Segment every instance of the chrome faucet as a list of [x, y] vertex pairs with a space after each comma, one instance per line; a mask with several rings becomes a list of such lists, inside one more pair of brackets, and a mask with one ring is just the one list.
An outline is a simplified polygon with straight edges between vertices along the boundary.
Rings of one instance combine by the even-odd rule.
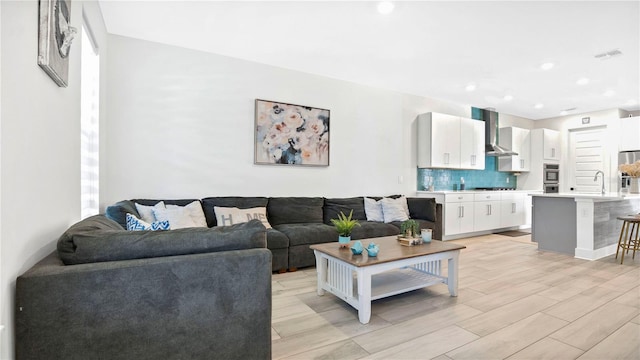
[[604, 172], [600, 170], [597, 170], [597, 171], [594, 178], [594, 182], [596, 182], [598, 177], [598, 174], [601, 174], [602, 180], [602, 185], [601, 194], [604, 195], [605, 193], [605, 186], [604, 182], [605, 182], [604, 176]]

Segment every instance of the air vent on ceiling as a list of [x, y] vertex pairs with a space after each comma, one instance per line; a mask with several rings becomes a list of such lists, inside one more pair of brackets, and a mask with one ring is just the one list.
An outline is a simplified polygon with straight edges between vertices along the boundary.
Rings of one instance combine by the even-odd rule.
[[619, 56], [623, 54], [622, 53], [619, 49], [614, 49], [609, 51], [597, 54], [594, 56], [596, 59], [605, 60], [615, 56]]

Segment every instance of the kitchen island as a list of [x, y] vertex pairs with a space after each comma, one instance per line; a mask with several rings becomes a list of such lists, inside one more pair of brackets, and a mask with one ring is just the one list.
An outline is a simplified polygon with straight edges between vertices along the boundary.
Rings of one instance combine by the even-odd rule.
[[604, 195], [598, 194], [576, 193], [557, 193], [553, 194], [531, 193], [533, 206], [532, 215], [532, 241], [538, 242], [538, 249], [569, 254], [581, 259], [596, 260], [615, 253], [622, 223], [617, 217], [627, 215], [640, 213], [640, 194], [605, 193]]

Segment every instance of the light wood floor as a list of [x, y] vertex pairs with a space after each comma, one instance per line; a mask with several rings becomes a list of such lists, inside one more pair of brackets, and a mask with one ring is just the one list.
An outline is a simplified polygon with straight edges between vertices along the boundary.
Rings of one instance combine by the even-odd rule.
[[446, 285], [440, 285], [373, 302], [371, 322], [365, 326], [359, 323], [356, 310], [330, 293], [320, 297], [316, 293], [316, 271], [312, 268], [273, 276], [272, 353], [274, 359], [552, 359], [640, 359], [640, 255], [634, 260], [627, 256], [623, 266], [610, 257], [597, 261], [578, 260], [566, 255], [539, 251], [536, 244], [530, 242], [530, 236], [508, 237], [497, 234], [454, 241], [466, 245], [460, 257], [459, 297], [450, 297]]

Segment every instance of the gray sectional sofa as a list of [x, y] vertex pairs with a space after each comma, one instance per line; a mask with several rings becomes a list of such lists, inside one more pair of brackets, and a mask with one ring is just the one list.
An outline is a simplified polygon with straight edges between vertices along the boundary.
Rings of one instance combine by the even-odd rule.
[[271, 253], [266, 247], [265, 226], [258, 220], [226, 227], [180, 229], [168, 231], [127, 231], [119, 224], [103, 215], [96, 215], [73, 225], [58, 240], [58, 249], [16, 279], [15, 331], [16, 359], [258, 359], [270, 359], [271, 353]]
[[[214, 207], [236, 207], [242, 209], [258, 207], [266, 207], [268, 220], [273, 228], [267, 230], [267, 248], [273, 253], [272, 270], [281, 272], [315, 265], [315, 258], [309, 246], [318, 243], [337, 242], [338, 235], [330, 220], [337, 217], [341, 211], [347, 215], [353, 209], [353, 217], [358, 220], [361, 226], [356, 227], [352, 234], [352, 240], [374, 237], [397, 235], [400, 231], [400, 222], [387, 223], [367, 221], [364, 204], [364, 197], [339, 198], [307, 197], [208, 197], [200, 200], [209, 227], [217, 226]], [[411, 218], [417, 220], [421, 229], [433, 229], [433, 239], [442, 239], [442, 206], [436, 203], [434, 198], [406, 198]], [[198, 199], [171, 200], [161, 199], [134, 199], [121, 201], [106, 209], [106, 215], [126, 228], [126, 212], [139, 216], [134, 203], [150, 206], [162, 201], [166, 204], [184, 206]], [[399, 194], [389, 197], [398, 198]], [[371, 197], [377, 200], [381, 197]]]

